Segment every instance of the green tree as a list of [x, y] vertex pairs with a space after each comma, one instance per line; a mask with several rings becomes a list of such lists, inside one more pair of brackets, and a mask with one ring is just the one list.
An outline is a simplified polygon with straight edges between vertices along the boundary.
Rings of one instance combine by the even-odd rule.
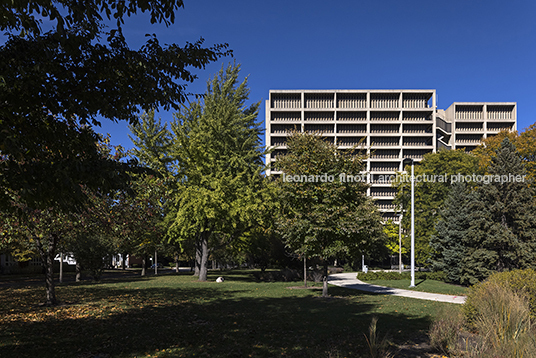
[[210, 250], [215, 250], [243, 237], [244, 233], [254, 228], [265, 215], [268, 191], [261, 173], [263, 169], [260, 123], [256, 123], [258, 112], [259, 102], [247, 107], [245, 103], [248, 98], [247, 77], [242, 83], [238, 82], [240, 66], [230, 65], [222, 70], [213, 79], [208, 81], [207, 90], [203, 98], [178, 112], [172, 125], [173, 135], [172, 154], [179, 164], [176, 176], [177, 187], [174, 196], [170, 217], [169, 238], [180, 241], [195, 239], [196, 253], [196, 272], [201, 282], [207, 279], [207, 266]]
[[17, 214], [11, 211], [7, 211], [1, 212], [0, 221], [0, 230], [1, 246], [15, 253], [18, 260], [22, 261], [30, 259], [35, 254], [39, 255], [45, 272], [46, 300], [46, 305], [53, 305], [57, 304], [55, 289], [53, 278], [53, 265], [56, 249], [61, 238], [69, 234], [73, 231], [73, 226], [74, 216], [52, 208], [39, 210], [40, 209], [31, 209], [20, 203], [14, 203], [18, 208]]
[[138, 159], [143, 166], [150, 168], [156, 171], [161, 175], [169, 176], [177, 171], [176, 164], [171, 152], [172, 137], [167, 127], [167, 124], [162, 124], [161, 119], [156, 120], [154, 116], [154, 110], [139, 117], [139, 121], [129, 126], [132, 135], [128, 135], [135, 147], [131, 150], [131, 155]]
[[465, 242], [470, 224], [470, 214], [469, 207], [471, 202], [474, 198], [465, 183], [454, 183], [452, 188], [440, 211], [440, 218], [436, 225], [436, 233], [432, 235], [430, 240], [432, 269], [436, 271], [444, 271], [449, 282], [459, 283], [461, 278], [461, 269], [460, 264], [466, 253]]
[[[114, 0], [100, 0], [86, 1], [83, 5], [68, 1], [24, 1], [4, 2], [0, 5], [0, 30], [8, 31], [8, 39], [0, 48], [0, 127], [0, 167], [2, 174], [0, 185], [7, 190], [0, 190], [0, 204], [10, 210], [11, 195], [18, 195], [20, 201], [39, 209], [60, 206], [68, 210], [85, 199], [79, 185], [93, 189], [117, 186], [123, 178], [113, 175], [120, 163], [115, 163], [115, 168], [107, 168], [95, 147], [95, 134], [84, 125], [99, 124], [97, 116], [116, 121], [121, 120], [136, 121], [139, 108], [148, 112], [157, 107], [178, 109], [180, 104], [186, 100], [185, 84], [196, 79], [188, 68], [201, 68], [225, 54], [226, 44], [203, 49], [201, 40], [181, 46], [174, 44], [161, 46], [153, 34], [139, 50], [130, 49], [122, 33], [122, 25], [125, 18], [141, 11], [150, 13], [152, 22], [173, 23], [176, 10], [183, 5], [181, 0], [159, 2], [150, 0], [118, 2]], [[116, 27], [104, 33], [105, 19], [116, 19]], [[52, 29], [47, 32], [41, 31], [41, 24]]]
[[493, 272], [524, 268], [534, 268], [536, 260], [536, 204], [534, 200], [534, 191], [526, 180], [521, 180], [527, 174], [524, 165], [522, 158], [508, 138], [505, 138], [493, 157], [487, 172], [494, 178], [487, 183], [479, 183], [475, 190], [475, 198], [469, 202], [468, 212], [472, 214], [469, 217], [470, 226], [465, 236], [464, 244], [467, 250], [461, 263], [461, 284], [473, 284], [486, 278]]
[[[421, 265], [428, 265], [430, 256], [430, 239], [435, 233], [435, 226], [439, 218], [439, 212], [450, 191], [450, 179], [452, 175], [471, 175], [478, 172], [478, 159], [472, 155], [459, 150], [441, 150], [436, 153], [426, 154], [420, 163], [416, 164], [414, 169], [416, 179], [415, 190], [415, 261]], [[402, 224], [405, 231], [409, 233], [411, 215], [410, 211], [411, 203], [411, 182], [408, 175], [406, 179], [392, 184], [397, 190], [395, 201], [399, 208], [405, 212]], [[404, 246], [409, 248], [409, 237], [405, 236]], [[411, 168], [407, 165], [406, 172], [411, 174]]]
[[279, 158], [275, 166], [285, 174], [278, 180], [278, 196], [282, 207], [278, 215], [278, 231], [285, 241], [288, 248], [301, 256], [321, 258], [324, 263], [324, 283], [323, 296], [327, 296], [327, 277], [328, 259], [340, 254], [347, 255], [357, 250], [365, 252], [371, 249], [373, 239], [384, 235], [379, 212], [371, 200], [366, 196], [367, 184], [362, 181], [339, 180], [341, 174], [354, 177], [359, 176], [365, 168], [363, 158], [340, 150], [334, 145], [324, 140], [319, 136], [306, 133], [295, 133], [288, 138], [287, 146], [288, 154]]
[[113, 234], [117, 243], [117, 252], [127, 253], [142, 257], [143, 261], [141, 275], [144, 276], [148, 256], [153, 254], [155, 250], [160, 252], [167, 250], [164, 240], [166, 229], [164, 220], [165, 208], [169, 193], [166, 180], [150, 175], [136, 175], [132, 185], [133, 195], [123, 191], [118, 193], [114, 196], [114, 204], [112, 208], [112, 226]]
[[88, 209], [78, 213], [73, 213], [73, 230], [63, 237], [58, 246], [62, 251], [72, 253], [77, 263], [77, 279], [78, 281], [81, 269], [89, 270], [94, 280], [99, 280], [105, 265], [105, 257], [109, 256], [115, 253], [116, 245], [115, 239], [112, 233], [112, 216], [113, 198], [109, 195], [92, 192], [87, 194], [90, 204]]
[[[112, 187], [103, 183], [103, 191], [96, 192], [83, 185], [78, 188], [89, 201], [85, 200], [83, 206], [67, 198], [69, 204], [66, 206], [77, 210], [67, 211], [65, 203], [54, 206], [52, 201], [41, 201], [37, 208], [33, 207], [16, 191], [5, 189], [10, 196], [10, 209], [1, 211], [0, 232], [0, 249], [22, 253], [17, 257], [22, 260], [29, 259], [31, 254], [39, 254], [45, 272], [46, 294], [46, 304], [53, 305], [57, 303], [53, 278], [53, 263], [57, 248], [61, 246], [64, 239], [81, 231], [96, 232], [95, 221], [99, 221], [104, 224], [107, 210], [102, 208], [102, 201], [106, 195], [105, 191]], [[121, 149], [112, 156], [112, 149], [104, 139], [99, 143], [93, 144], [97, 153], [92, 159], [109, 168], [113, 179], [116, 172], [110, 169], [115, 168], [116, 157], [120, 155]], [[50, 203], [51, 207], [38, 208], [44, 203]], [[73, 153], [64, 151], [61, 155], [67, 157]], [[83, 228], [84, 221], [93, 224]], [[43, 165], [53, 165], [58, 164], [44, 162]], [[67, 139], [58, 137], [57, 142]], [[120, 184], [119, 187], [123, 188], [126, 184]], [[120, 172], [120, 177], [127, 174]], [[28, 173], [29, 176], [36, 173]], [[93, 173], [85, 173], [89, 176]], [[61, 162], [58, 167], [61, 169]], [[50, 159], [54, 156], [45, 158]]]
[[[226, 44], [203, 48], [203, 39], [181, 46], [174, 44], [162, 46], [153, 34], [139, 50], [130, 49], [122, 32], [123, 20], [139, 11], [150, 13], [151, 23], [173, 24], [176, 10], [184, 4], [181, 0], [160, 1], [148, 0], [94, 0], [81, 3], [61, 0], [43, 1], [23, 0], [0, 3], [0, 30], [7, 32], [7, 40], [0, 48], [0, 169], [0, 208], [5, 211], [17, 211], [21, 222], [28, 213], [67, 212], [83, 209], [89, 202], [82, 188], [104, 192], [127, 189], [130, 178], [128, 172], [135, 172], [135, 165], [112, 160], [100, 154], [97, 144], [98, 138], [89, 125], [98, 125], [98, 116], [114, 121], [123, 120], [135, 122], [140, 109], [147, 112], [158, 107], [179, 109], [179, 104], [186, 100], [185, 85], [196, 78], [191, 69], [198, 69], [228, 53]], [[49, 236], [51, 240], [43, 261], [46, 266], [52, 260], [59, 236], [55, 234]], [[116, 26], [105, 33], [106, 20], [116, 19]], [[47, 290], [50, 304], [55, 304], [55, 296]]]
[[[140, 115], [139, 122], [129, 125], [132, 135], [129, 136], [135, 146], [130, 153], [133, 156], [144, 166], [153, 170], [158, 176], [153, 183], [158, 183], [159, 191], [161, 195], [162, 212], [164, 219], [161, 225], [164, 228], [170, 225], [170, 218], [166, 218], [172, 205], [167, 201], [172, 197], [173, 192], [177, 189], [175, 183], [178, 171], [178, 162], [172, 151], [172, 135], [167, 127], [167, 123], [163, 124], [161, 119], [156, 120], [154, 116], [154, 111]], [[173, 245], [161, 243], [159, 245], [168, 252], [171, 250], [174, 257], [178, 274], [178, 260], [183, 248], [178, 242]], [[147, 253], [139, 252], [144, 258]], [[144, 268], [141, 273], [144, 274]]]

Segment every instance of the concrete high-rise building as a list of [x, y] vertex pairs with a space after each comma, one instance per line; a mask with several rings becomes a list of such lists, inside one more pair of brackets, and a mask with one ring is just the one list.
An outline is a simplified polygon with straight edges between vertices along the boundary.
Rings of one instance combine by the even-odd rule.
[[[370, 175], [371, 186], [368, 194], [374, 198], [385, 219], [397, 220], [393, 203], [395, 192], [390, 183], [384, 179], [390, 175], [403, 170], [402, 162], [407, 157], [419, 162], [425, 154], [435, 152], [440, 149], [463, 149], [470, 151], [480, 144], [481, 140], [496, 134], [502, 130], [517, 130], [516, 102], [456, 102], [444, 110], [436, 108], [436, 90], [271, 90], [266, 105], [266, 146], [275, 149], [272, 154], [267, 155], [267, 163], [275, 162], [277, 155], [285, 154], [288, 133], [294, 130], [319, 133], [340, 148], [350, 148], [360, 143], [370, 156], [367, 162], [367, 171]], [[277, 175], [282, 173], [268, 169], [267, 175]]]

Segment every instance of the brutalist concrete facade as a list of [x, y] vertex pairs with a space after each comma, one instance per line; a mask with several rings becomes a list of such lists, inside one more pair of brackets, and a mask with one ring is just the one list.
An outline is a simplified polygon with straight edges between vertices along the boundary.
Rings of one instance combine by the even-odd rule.
[[[267, 163], [275, 162], [277, 155], [285, 155], [287, 135], [290, 131], [294, 130], [318, 133], [341, 148], [350, 148], [361, 143], [360, 148], [368, 153], [367, 168], [371, 184], [368, 194], [374, 198], [385, 219], [397, 220], [394, 210], [393, 200], [395, 192], [386, 178], [403, 170], [402, 161], [407, 157], [419, 162], [424, 155], [442, 149], [464, 149], [468, 151], [477, 147], [482, 139], [496, 134], [501, 130], [517, 130], [516, 102], [455, 102], [445, 110], [436, 108], [436, 90], [271, 90], [266, 105], [266, 146], [275, 149], [272, 154], [267, 155]], [[282, 173], [268, 169], [267, 175], [278, 175]]]

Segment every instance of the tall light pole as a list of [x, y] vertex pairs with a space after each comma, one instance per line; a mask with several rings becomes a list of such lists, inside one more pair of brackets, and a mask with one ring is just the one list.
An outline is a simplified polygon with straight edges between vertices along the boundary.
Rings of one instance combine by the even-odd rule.
[[414, 229], [415, 225], [414, 216], [414, 188], [415, 184], [414, 169], [414, 163], [413, 159], [407, 158], [403, 162], [409, 161], [411, 164], [411, 282], [409, 287], [415, 287], [415, 238], [414, 233], [415, 235]]
[[399, 217], [399, 273], [402, 273], [402, 252], [401, 248], [402, 242], [402, 220], [403, 216], [402, 212], [398, 215]]

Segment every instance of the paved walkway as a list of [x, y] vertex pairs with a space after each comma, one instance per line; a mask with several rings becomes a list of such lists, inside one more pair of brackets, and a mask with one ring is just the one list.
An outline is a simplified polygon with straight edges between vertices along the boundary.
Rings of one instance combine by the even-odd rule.
[[329, 283], [337, 286], [375, 293], [388, 295], [392, 295], [406, 297], [434, 301], [461, 304], [465, 302], [465, 296], [457, 296], [442, 294], [422, 292], [374, 285], [363, 282], [356, 278], [357, 273], [353, 272], [354, 273], [347, 273], [333, 274], [328, 277], [328, 281]]

